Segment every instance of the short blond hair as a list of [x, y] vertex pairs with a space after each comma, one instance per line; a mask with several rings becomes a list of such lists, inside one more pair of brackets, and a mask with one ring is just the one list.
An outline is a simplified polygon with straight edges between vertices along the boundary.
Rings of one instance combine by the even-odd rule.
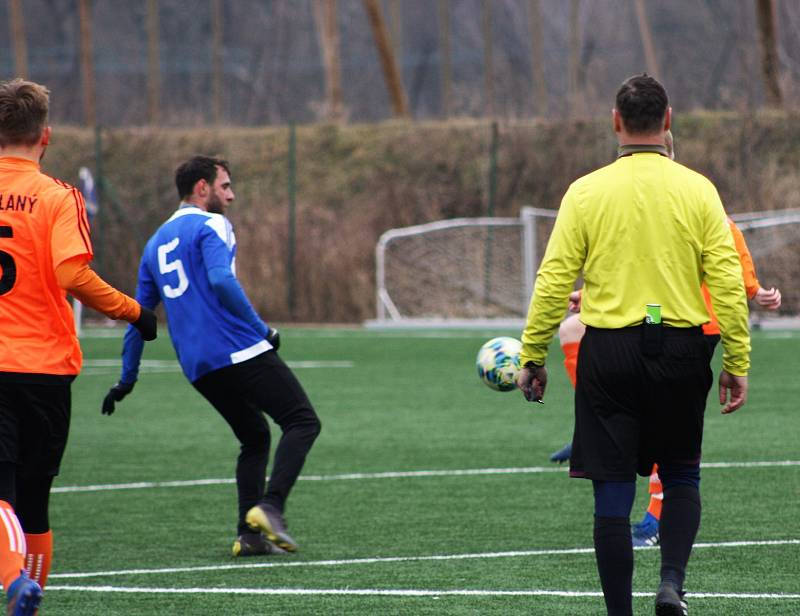
[[15, 145], [31, 146], [36, 144], [41, 137], [47, 123], [49, 108], [49, 91], [45, 86], [18, 78], [0, 83], [0, 147]]

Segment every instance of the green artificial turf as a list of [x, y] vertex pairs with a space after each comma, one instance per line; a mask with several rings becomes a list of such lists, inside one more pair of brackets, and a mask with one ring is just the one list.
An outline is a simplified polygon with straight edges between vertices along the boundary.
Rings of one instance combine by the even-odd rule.
[[[99, 361], [119, 358], [122, 330], [108, 330], [109, 338], [90, 330], [82, 342], [88, 365], [73, 387], [73, 419], [69, 446], [51, 500], [51, 522], [55, 536], [55, 556], [42, 613], [65, 615], [233, 614], [493, 614], [604, 615], [599, 587], [592, 551], [592, 487], [548, 462], [548, 455], [569, 440], [572, 430], [572, 391], [560, 365], [562, 354], [555, 344], [548, 363], [551, 377], [544, 405], [527, 404], [518, 392], [500, 393], [489, 390], [477, 378], [473, 360], [482, 341], [509, 331], [372, 332], [360, 329], [282, 329], [284, 360], [346, 363], [295, 369], [322, 419], [323, 429], [288, 503], [287, 520], [302, 550], [295, 555], [233, 559], [229, 553], [235, 535], [236, 495], [232, 480], [238, 446], [227, 425], [181, 376], [165, 333], [146, 348], [145, 366], [135, 389], [110, 418], [100, 414], [100, 403], [120, 371]], [[720, 465], [703, 470], [703, 520], [686, 583], [692, 614], [800, 614], [800, 525], [796, 511], [800, 488], [797, 356], [800, 333], [755, 333], [750, 398], [746, 407], [730, 416], [720, 416], [712, 393], [707, 411], [704, 462]], [[658, 580], [658, 549], [637, 550], [634, 584], [636, 613], [649, 614]], [[641, 517], [647, 501], [647, 482], [641, 479], [634, 517]], [[745, 466], [741, 463], [795, 461], [793, 465]], [[424, 596], [402, 595], [401, 591], [429, 591]]]

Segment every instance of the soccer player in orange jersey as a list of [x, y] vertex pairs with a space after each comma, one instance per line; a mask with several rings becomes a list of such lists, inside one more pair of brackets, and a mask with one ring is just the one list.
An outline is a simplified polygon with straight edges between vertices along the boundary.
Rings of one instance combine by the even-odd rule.
[[[731, 218], [727, 218], [740, 260], [747, 297], [762, 307], [769, 310], [777, 310], [781, 304], [781, 294], [777, 288], [765, 289], [759, 284], [752, 258], [742, 233]], [[659, 541], [659, 523], [663, 498], [663, 489], [656, 466], [651, 474], [649, 484], [650, 501], [646, 512], [641, 522], [633, 525], [632, 532], [634, 546], [656, 545]], [[563, 321], [559, 329], [559, 338], [565, 357], [564, 364], [569, 378], [574, 388], [577, 378], [578, 352], [585, 328], [576, 313]], [[707, 287], [703, 285], [701, 289], [709, 315], [710, 321], [703, 326], [703, 332], [709, 345], [709, 356], [711, 357], [720, 338], [720, 330]], [[568, 460], [571, 454], [571, 442], [564, 447], [551, 455], [551, 461], [560, 463]], [[580, 291], [575, 291], [570, 295], [569, 310], [575, 313], [580, 312]], [[666, 147], [670, 157], [674, 159], [674, 150], [671, 132], [667, 131]]]
[[39, 164], [50, 139], [51, 129], [47, 124], [50, 94], [44, 86], [18, 79], [0, 83], [0, 540], [0, 582], [7, 594], [9, 615], [24, 616], [37, 613], [52, 558], [52, 537], [48, 516], [49, 493], [65, 448], [70, 420], [72, 382], [81, 369], [82, 357], [66, 292], [112, 319], [123, 319], [136, 325], [146, 340], [156, 338], [156, 315], [100, 279], [87, 265], [93, 255], [83, 198], [78, 190], [41, 172]]

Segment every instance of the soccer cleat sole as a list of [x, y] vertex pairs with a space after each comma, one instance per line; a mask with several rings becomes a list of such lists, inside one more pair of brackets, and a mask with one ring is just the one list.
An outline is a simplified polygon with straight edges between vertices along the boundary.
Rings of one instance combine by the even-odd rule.
[[272, 544], [267, 545], [264, 550], [253, 550], [251, 546], [243, 545], [240, 539], [236, 539], [232, 547], [232, 557], [246, 557], [268, 555], [286, 554], [285, 550], [276, 545]]
[[289, 552], [294, 552], [298, 550], [298, 545], [284, 536], [276, 534], [265, 512], [258, 506], [254, 506], [246, 513], [245, 521], [252, 530], [263, 532], [267, 539], [280, 548]]
[[656, 616], [688, 616], [688, 606], [679, 593], [672, 588], [667, 588], [661, 587], [656, 595], [655, 610]]
[[656, 604], [656, 616], [688, 616], [688, 612], [685, 608], [680, 605], [668, 604]]

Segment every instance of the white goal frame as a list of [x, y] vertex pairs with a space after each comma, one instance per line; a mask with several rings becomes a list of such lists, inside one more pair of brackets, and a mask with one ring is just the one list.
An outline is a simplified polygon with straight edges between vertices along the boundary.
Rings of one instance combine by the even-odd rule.
[[[456, 319], [416, 318], [403, 315], [394, 302], [386, 286], [386, 253], [388, 245], [400, 238], [427, 234], [432, 232], [463, 227], [495, 228], [500, 227], [520, 227], [522, 232], [522, 238], [519, 255], [522, 262], [522, 278], [519, 282], [525, 293], [525, 297], [530, 298], [538, 265], [536, 257], [538, 251], [536, 225], [538, 218], [553, 219], [558, 215], [556, 210], [526, 206], [521, 209], [519, 218], [487, 217], [447, 219], [408, 227], [388, 230], [381, 235], [375, 248], [376, 264], [376, 308], [377, 318], [373, 321], [367, 321], [365, 325], [373, 327], [396, 327], [400, 326], [421, 327], [483, 327], [487, 325], [518, 327], [523, 321], [524, 313], [518, 319]], [[526, 310], [527, 304], [520, 309]]]
[[[519, 283], [526, 299], [531, 297], [539, 263], [537, 257], [542, 247], [537, 245], [537, 222], [542, 219], [554, 219], [557, 215], [557, 210], [526, 206], [521, 209], [519, 218], [493, 218], [487, 217], [447, 219], [408, 227], [388, 230], [381, 235], [375, 249], [376, 269], [376, 319], [366, 321], [364, 326], [376, 328], [445, 328], [449, 327], [468, 328], [504, 327], [517, 328], [523, 326], [527, 305], [520, 308], [519, 318], [497, 319], [469, 319], [421, 318], [404, 315], [394, 301], [386, 284], [386, 253], [389, 246], [400, 238], [422, 235], [433, 232], [464, 227], [481, 227], [485, 228], [518, 227], [522, 230], [520, 252], [522, 267], [522, 278]], [[800, 223], [800, 208], [792, 209], [742, 213], [730, 215], [742, 232], [784, 225]], [[775, 327], [789, 327], [800, 326], [800, 318], [755, 317], [755, 321], [769, 327], [770, 322], [775, 321]], [[758, 270], [759, 251], [750, 246]]]

